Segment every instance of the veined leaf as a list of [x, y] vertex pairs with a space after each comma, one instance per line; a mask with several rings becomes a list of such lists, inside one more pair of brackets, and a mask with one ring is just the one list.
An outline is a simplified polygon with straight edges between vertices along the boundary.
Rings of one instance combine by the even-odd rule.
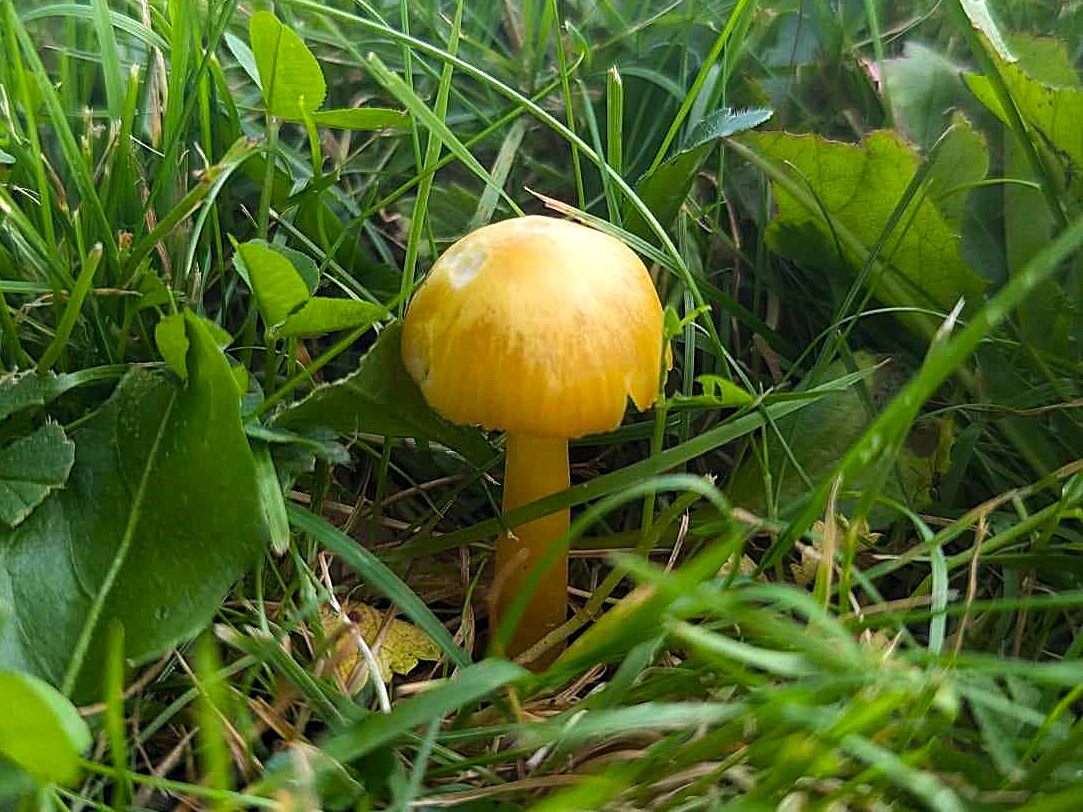
[[126, 654], [134, 661], [144, 661], [202, 628], [210, 619], [231, 584], [252, 564], [268, 541], [257, 490], [255, 464], [240, 421], [238, 392], [227, 362], [201, 318], [185, 316], [188, 344], [186, 385], [139, 367], [129, 372], [100, 410], [73, 432], [76, 459], [65, 487], [49, 496], [17, 529], [0, 533], [0, 601], [11, 619], [0, 631], [0, 665], [33, 673], [84, 698], [96, 694], [106, 649], [104, 631], [112, 621], [124, 624]]
[[[1083, 88], [1078, 81], [1071, 82], [1056, 65], [1046, 68], [1047, 79], [1057, 78], [1062, 82], [1055, 83], [1037, 78], [1020, 64], [1000, 61], [998, 68], [1024, 121], [1042, 136], [1043, 141], [1065, 162], [1074, 166], [1077, 171], [1083, 166], [1083, 94]], [[968, 87], [987, 108], [1005, 122], [1008, 118], [988, 78], [978, 74], [968, 74], [965, 78]]]
[[[808, 266], [831, 272], [841, 266], [857, 274], [866, 262], [847, 240], [839, 239], [833, 223], [844, 227], [867, 251], [877, 244], [920, 165], [915, 150], [892, 131], [876, 131], [858, 145], [830, 141], [818, 136], [781, 133], [750, 133], [742, 138], [763, 158], [790, 176], [814, 198], [815, 204], [806, 204], [773, 178], [778, 214], [767, 230], [768, 242], [777, 253]], [[874, 294], [887, 305], [905, 307], [936, 307], [949, 311], [962, 295], [976, 305], [982, 296], [983, 281], [965, 264], [960, 251], [960, 238], [928, 195], [911, 205], [877, 257], [888, 267], [871, 275]]]
[[384, 628], [386, 621], [385, 614], [363, 603], [347, 603], [341, 607], [349, 622], [345, 623], [333, 612], [327, 612], [323, 619], [324, 632], [334, 641], [332, 656], [336, 676], [351, 693], [357, 693], [368, 681], [368, 667], [353, 634], [358, 634], [371, 649], [380, 668], [380, 677], [389, 684], [394, 674], [408, 674], [422, 660], [438, 660], [442, 655], [440, 647], [418, 627], [406, 621], [395, 618]]

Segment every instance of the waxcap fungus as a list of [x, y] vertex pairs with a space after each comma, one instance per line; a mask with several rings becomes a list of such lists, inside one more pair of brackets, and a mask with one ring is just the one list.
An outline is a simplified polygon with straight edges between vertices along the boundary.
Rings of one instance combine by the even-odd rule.
[[621, 424], [629, 397], [640, 411], [649, 407], [656, 398], [662, 355], [663, 313], [654, 285], [639, 257], [621, 241], [602, 232], [567, 221], [541, 216], [528, 216], [499, 222], [476, 230], [450, 247], [437, 261], [411, 303], [403, 325], [402, 346], [403, 361], [430, 405], [452, 422], [543, 437], [571, 438], [610, 430]]

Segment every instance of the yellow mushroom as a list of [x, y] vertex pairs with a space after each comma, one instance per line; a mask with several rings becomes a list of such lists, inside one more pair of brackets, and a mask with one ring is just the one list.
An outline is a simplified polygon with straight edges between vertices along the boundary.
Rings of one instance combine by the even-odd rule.
[[[504, 513], [569, 487], [567, 439], [614, 429], [621, 423], [629, 397], [640, 411], [655, 403], [663, 352], [663, 313], [655, 288], [640, 258], [620, 240], [588, 227], [548, 217], [527, 216], [482, 227], [454, 244], [441, 256], [415, 295], [403, 323], [402, 348], [404, 363], [430, 405], [449, 420], [507, 432], [503, 507]], [[566, 509], [516, 527], [497, 541], [495, 610], [499, 620], [515, 598], [528, 574], [569, 526]], [[516, 656], [566, 620], [567, 608], [567, 551], [544, 574], [507, 649]]]

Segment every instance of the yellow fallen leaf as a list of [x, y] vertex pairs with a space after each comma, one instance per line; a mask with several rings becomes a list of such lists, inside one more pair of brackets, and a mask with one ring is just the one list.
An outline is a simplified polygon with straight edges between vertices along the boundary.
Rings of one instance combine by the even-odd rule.
[[[806, 586], [814, 581], [822, 559], [821, 545], [817, 540], [812, 543], [800, 543], [796, 546], [800, 557], [800, 563], [791, 563], [790, 567], [795, 583], [801, 586]], [[867, 521], [862, 519], [854, 523], [844, 515], [836, 515], [836, 524], [840, 540], [853, 529], [858, 543], [861, 547], [874, 546], [879, 540], [882, 534], [870, 531]], [[822, 538], [827, 530], [826, 524], [821, 520], [813, 524], [814, 538]]]
[[336, 677], [353, 693], [367, 684], [368, 668], [355, 634], [359, 634], [375, 655], [383, 681], [389, 684], [394, 674], [406, 675], [422, 660], [438, 660], [441, 655], [440, 649], [425, 632], [404, 620], [394, 619], [381, 637], [380, 633], [385, 624], [385, 614], [363, 603], [344, 604], [342, 608], [350, 623], [343, 622], [342, 616], [332, 611], [325, 611], [323, 618], [324, 633], [335, 643], [333, 658]]
[[823, 555], [817, 546], [800, 542], [795, 546], [800, 556], [800, 563], [790, 563], [791, 572], [796, 584], [800, 586], [806, 586], [814, 581]]
[[[754, 559], [747, 555], [742, 555], [740, 559], [738, 570], [739, 574], [743, 576], [750, 577], [754, 576], [758, 565]], [[727, 576], [732, 572], [733, 566], [733, 559], [729, 558], [718, 571], [718, 576], [723, 577]], [[766, 583], [768, 579], [762, 574], [756, 578], [760, 583]]]

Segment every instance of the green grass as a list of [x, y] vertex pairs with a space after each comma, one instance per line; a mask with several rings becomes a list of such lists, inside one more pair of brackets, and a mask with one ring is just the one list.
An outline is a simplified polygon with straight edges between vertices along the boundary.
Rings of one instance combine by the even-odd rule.
[[[1083, 111], [1080, 4], [1003, 0], [989, 12], [1022, 60], [1009, 65], [967, 19], [983, 4], [839, 0], [523, 0], [516, 2], [278, 0], [273, 13], [317, 58], [327, 97], [295, 114], [259, 78], [248, 22], [264, 4], [186, 0], [0, 1], [0, 371], [0, 400], [0, 484], [26, 494], [27, 514], [0, 534], [0, 667], [44, 676], [79, 706], [95, 743], [79, 754], [54, 741], [37, 758], [82, 767], [76, 784], [36, 786], [20, 768], [0, 718], [0, 805], [23, 809], [207, 808], [457, 810], [1075, 810], [1083, 807], [1083, 148], [1041, 111]], [[523, 212], [573, 216], [622, 236], [647, 260], [669, 317], [674, 363], [658, 406], [610, 434], [572, 443], [572, 489], [499, 517], [502, 438], [444, 425], [427, 412], [379, 335], [389, 331], [436, 256], [473, 227]], [[75, 563], [95, 619], [80, 627], [80, 604], [49, 585], [70, 559], [44, 558], [36, 575], [17, 562], [64, 526], [41, 527], [54, 502], [101, 475], [84, 457], [122, 376], [144, 375], [180, 397], [180, 429], [240, 386], [245, 393], [216, 450], [239, 490], [219, 497], [167, 467], [172, 454], [197, 456], [198, 438], [174, 442], [168, 413], [152, 443], [118, 418], [113, 445], [132, 511], [87, 503], [101, 534], [125, 537], [119, 551]], [[488, 655], [488, 560], [501, 525], [572, 507], [570, 623], [545, 644], [570, 640], [567, 652], [542, 674]], [[350, 695], [334, 653], [344, 643], [364, 660], [396, 653], [399, 638], [330, 634], [326, 619], [360, 601], [424, 631], [440, 655]], [[70, 481], [41, 484], [10, 449], [55, 420], [75, 447]], [[137, 570], [166, 591], [179, 633], [147, 644], [135, 629], [141, 607], [108, 599]], [[209, 570], [244, 573], [219, 605], [188, 605], [182, 553], [187, 544]], [[75, 633], [80, 645], [60, 678], [14, 641], [25, 627]], [[144, 489], [178, 507], [177, 528], [139, 525]], [[334, 310], [339, 328], [289, 332], [289, 321], [312, 302]], [[900, 146], [879, 164], [865, 150], [830, 151], [889, 128]], [[241, 555], [255, 541], [214, 535], [260, 519], [265, 555]], [[328, 127], [320, 114], [375, 107], [350, 130]], [[277, 79], [316, 92], [302, 57]], [[852, 194], [873, 190], [856, 211], [839, 195], [862, 160]], [[30, 604], [20, 602], [22, 578], [41, 578]], [[227, 452], [244, 428], [252, 454]], [[254, 239], [283, 252], [253, 252], [235, 258]], [[148, 472], [172, 471], [165, 491]], [[111, 574], [96, 594], [95, 567]]]

